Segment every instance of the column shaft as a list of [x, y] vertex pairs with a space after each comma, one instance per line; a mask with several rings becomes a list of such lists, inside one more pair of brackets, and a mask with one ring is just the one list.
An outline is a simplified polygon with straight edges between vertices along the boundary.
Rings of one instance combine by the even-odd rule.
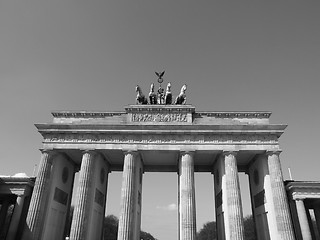
[[274, 206], [278, 231], [282, 240], [288, 240], [295, 239], [293, 229], [289, 208], [288, 202], [284, 185], [279, 156], [279, 152], [267, 152], [268, 162], [269, 171], [272, 191]]
[[72, 221], [70, 237], [70, 240], [86, 240], [87, 238], [88, 223], [89, 219], [89, 215], [91, 211], [91, 204], [93, 196], [92, 195], [92, 183], [94, 164], [95, 163], [94, 158], [95, 153], [92, 151], [86, 151], [83, 155], [80, 172], [79, 180], [79, 184], [77, 194], [77, 198], [74, 211], [74, 215]]
[[[228, 216], [229, 228], [230, 239], [244, 239], [244, 235], [243, 218], [241, 198], [240, 187], [238, 173], [236, 157], [236, 153], [232, 152], [224, 153], [225, 168], [226, 180], [226, 189], [223, 189], [223, 193], [227, 194], [227, 200]], [[228, 233], [225, 234], [228, 236]]]
[[308, 219], [305, 207], [303, 200], [297, 199], [295, 202], [297, 210], [297, 213], [299, 221], [301, 232], [303, 240], [312, 240], [312, 237], [308, 221]]
[[[7, 216], [8, 209], [10, 205], [10, 198], [8, 197], [7, 199], [3, 201], [1, 208], [0, 215], [0, 226], [4, 226], [5, 221]], [[0, 231], [1, 233], [1, 228]]]
[[6, 240], [13, 240], [16, 238], [16, 234], [17, 234], [22, 212], [24, 203], [24, 196], [17, 196], [16, 203], [14, 209], [13, 215], [12, 216], [10, 225], [7, 236]]
[[194, 157], [193, 159], [194, 153], [192, 152], [185, 152], [181, 154], [179, 165], [179, 214], [180, 212], [179, 221], [179, 234], [180, 240], [196, 240], [196, 212], [195, 197], [194, 174]]
[[50, 176], [53, 157], [53, 152], [49, 151], [44, 151], [43, 150], [37, 177], [35, 183], [33, 192], [26, 221], [26, 227], [24, 233], [25, 239], [29, 239], [36, 240], [41, 239], [42, 225], [45, 219], [46, 207], [47, 199], [50, 187]]
[[315, 218], [317, 226], [318, 231], [318, 235], [320, 235], [320, 207], [316, 206], [315, 205], [314, 210]]
[[[141, 160], [137, 152], [126, 152], [125, 154], [123, 170], [123, 175], [121, 197], [121, 209], [119, 222], [118, 235], [118, 240], [136, 240], [140, 239], [141, 204], [141, 197], [142, 171], [140, 174], [140, 170], [142, 166]], [[140, 189], [140, 195], [138, 194]]]

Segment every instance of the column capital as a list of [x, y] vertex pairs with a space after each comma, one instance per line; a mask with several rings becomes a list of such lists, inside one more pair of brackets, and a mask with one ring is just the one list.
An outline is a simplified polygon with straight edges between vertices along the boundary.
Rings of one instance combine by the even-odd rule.
[[123, 150], [124, 155], [131, 154], [135, 156], [136, 156], [140, 154], [138, 150]]
[[304, 203], [305, 198], [301, 197], [294, 197], [293, 200], [296, 201], [303, 201]]
[[46, 153], [51, 155], [55, 155], [59, 153], [55, 150], [53, 149], [49, 149], [41, 148], [39, 150], [42, 154]]
[[234, 155], [232, 156], [237, 156], [238, 152], [239, 151], [234, 151], [230, 150], [232, 151], [223, 151], [221, 155], [223, 156]]
[[195, 152], [195, 150], [187, 150], [183, 151], [180, 151], [180, 156], [186, 155], [186, 154], [194, 156]]
[[281, 154], [282, 150], [266, 150], [265, 154], [268, 156], [275, 155], [279, 156]]
[[97, 153], [96, 149], [80, 149], [80, 150], [82, 153], [83, 154], [87, 153], [92, 154], [96, 154]]

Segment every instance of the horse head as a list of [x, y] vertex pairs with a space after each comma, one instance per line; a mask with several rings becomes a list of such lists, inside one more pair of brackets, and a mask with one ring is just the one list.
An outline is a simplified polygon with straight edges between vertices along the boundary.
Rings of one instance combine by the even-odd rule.
[[171, 84], [170, 81], [167, 85], [167, 87], [166, 92], [169, 93], [171, 92]]
[[187, 86], [188, 85], [184, 84], [181, 89], [180, 94], [185, 94], [186, 89], [187, 91]]
[[141, 90], [138, 84], [136, 87], [136, 92], [141, 92]]
[[150, 93], [153, 93], [154, 91], [154, 83], [152, 83], [150, 87]]

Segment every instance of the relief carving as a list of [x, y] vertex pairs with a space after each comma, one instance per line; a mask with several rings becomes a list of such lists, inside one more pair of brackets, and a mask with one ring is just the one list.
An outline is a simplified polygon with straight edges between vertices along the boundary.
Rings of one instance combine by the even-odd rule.
[[60, 143], [109, 143], [113, 144], [117, 143], [121, 144], [132, 143], [138, 144], [155, 143], [164, 143], [179, 144], [278, 144], [278, 138], [273, 135], [264, 136], [259, 134], [234, 136], [235, 135], [221, 135], [217, 134], [211, 135], [197, 135], [193, 134], [184, 136], [172, 134], [164, 135], [135, 135], [131, 134], [127, 135], [94, 134], [86, 134], [67, 133], [63, 134], [48, 134], [44, 135], [44, 143], [51, 143], [55, 142]]

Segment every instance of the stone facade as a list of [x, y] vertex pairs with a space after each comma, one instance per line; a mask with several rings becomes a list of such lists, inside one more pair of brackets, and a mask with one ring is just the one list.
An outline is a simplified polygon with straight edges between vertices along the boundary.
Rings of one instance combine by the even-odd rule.
[[194, 172], [206, 172], [214, 174], [215, 203], [219, 239], [244, 239], [243, 220], [238, 172], [245, 172], [249, 175], [252, 201], [256, 227], [263, 230], [257, 239], [295, 239], [283, 182], [279, 156], [280, 150], [278, 140], [287, 125], [269, 124], [270, 112], [196, 112], [192, 105], [132, 105], [125, 108], [125, 112], [53, 112], [53, 123], [35, 124], [43, 138], [43, 150], [38, 177], [35, 184], [35, 192], [32, 198], [26, 225], [24, 239], [30, 240], [63, 238], [54, 230], [64, 222], [70, 205], [74, 173], [80, 169], [80, 174], [74, 216], [71, 228], [70, 239], [101, 239], [102, 221], [104, 215], [107, 190], [107, 179], [109, 171], [123, 171], [123, 178], [121, 194], [121, 206], [118, 240], [138, 240], [140, 231], [143, 172], [178, 172], [179, 240], [194, 240], [196, 233], [196, 221]]
[[[1, 207], [0, 214], [0, 239], [13, 240], [17, 239], [21, 239], [21, 237], [26, 220], [26, 218], [35, 180], [35, 178], [30, 178], [23, 174], [17, 174], [13, 176], [0, 176], [0, 203]], [[10, 222], [6, 222], [9, 218]], [[11, 207], [12, 211], [9, 210]], [[11, 217], [8, 216], [11, 215]]]
[[[313, 240], [320, 239], [320, 182], [302, 181], [286, 181], [285, 184], [289, 201], [290, 208], [293, 221], [296, 238], [298, 240]], [[313, 212], [313, 219], [312, 221], [311, 214]]]

